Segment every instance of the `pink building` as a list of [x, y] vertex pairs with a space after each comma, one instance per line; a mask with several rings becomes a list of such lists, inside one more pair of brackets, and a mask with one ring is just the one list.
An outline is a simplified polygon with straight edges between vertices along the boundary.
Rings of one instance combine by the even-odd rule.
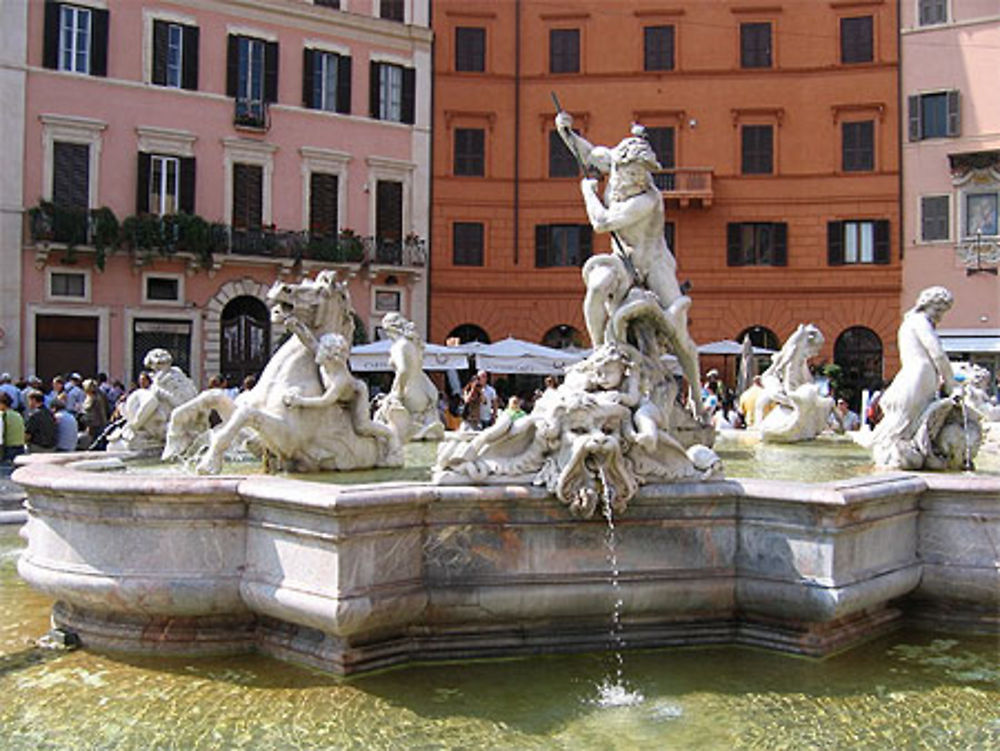
[[1000, 99], [997, 95], [1000, 41], [1000, 0], [903, 0], [901, 7], [901, 85], [904, 111], [903, 162], [904, 268], [902, 306], [909, 309], [921, 289], [938, 284], [949, 288], [956, 296], [956, 305], [945, 318], [940, 333], [952, 359], [969, 359], [1000, 374], [1000, 280], [997, 275], [997, 262], [1000, 257], [1000, 229], [997, 216], [1000, 197]]
[[[20, 326], [6, 328], [5, 370], [46, 376], [71, 370], [133, 379], [148, 348], [165, 346], [199, 384], [218, 371], [235, 378], [258, 371], [284, 331], [270, 325], [263, 295], [276, 279], [296, 280], [323, 267], [337, 267], [349, 281], [360, 328], [371, 339], [384, 312], [398, 310], [425, 328], [426, 309], [431, 59], [428, 3], [423, 0], [245, 0], [207, 4], [188, 0], [83, 0], [71, 3], [31, 0], [27, 3], [23, 109], [24, 132], [23, 221], [20, 254]], [[13, 264], [14, 255], [5, 243], [2, 256]]]

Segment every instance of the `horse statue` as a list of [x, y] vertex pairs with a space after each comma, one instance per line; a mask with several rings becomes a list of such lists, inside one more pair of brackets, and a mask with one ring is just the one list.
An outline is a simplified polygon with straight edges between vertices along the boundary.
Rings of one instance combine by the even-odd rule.
[[[367, 413], [368, 396], [365, 384], [350, 375], [346, 364], [354, 325], [348, 287], [337, 280], [335, 271], [323, 270], [313, 279], [307, 278], [296, 284], [276, 282], [267, 293], [272, 322], [285, 326], [292, 334], [270, 359], [253, 388], [232, 398], [222, 389], [209, 389], [172, 411], [163, 457], [164, 461], [203, 451], [195, 467], [199, 473], [219, 473], [226, 452], [246, 430], [244, 442], [249, 451], [264, 457], [269, 468], [303, 472], [403, 465], [400, 443], [391, 428], [372, 424]], [[214, 409], [223, 420], [205, 436], [203, 429], [208, 413]]]
[[823, 395], [813, 380], [807, 361], [819, 353], [825, 340], [819, 328], [811, 324], [800, 324], [781, 349], [761, 378], [763, 391], [756, 403], [755, 420], [764, 441], [788, 443], [814, 439], [826, 427], [834, 402], [832, 397]]

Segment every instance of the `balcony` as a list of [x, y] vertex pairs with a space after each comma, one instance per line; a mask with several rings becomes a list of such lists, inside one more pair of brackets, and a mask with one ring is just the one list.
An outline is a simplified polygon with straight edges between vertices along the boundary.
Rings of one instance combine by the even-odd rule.
[[223, 252], [236, 255], [305, 261], [338, 264], [357, 264], [364, 267], [389, 267], [400, 270], [424, 268], [427, 260], [426, 241], [412, 234], [401, 240], [368, 236], [358, 236], [348, 229], [336, 234], [301, 231], [286, 231], [269, 228], [230, 228]]
[[268, 106], [265, 101], [237, 97], [235, 101], [234, 124], [236, 128], [249, 130], [257, 132], [266, 132], [270, 126], [270, 114]]
[[708, 208], [712, 205], [713, 191], [712, 183], [713, 171], [711, 167], [690, 167], [688, 168], [676, 168], [660, 170], [653, 173], [654, 182], [659, 189], [665, 201], [672, 202], [675, 207], [686, 208], [692, 205]]

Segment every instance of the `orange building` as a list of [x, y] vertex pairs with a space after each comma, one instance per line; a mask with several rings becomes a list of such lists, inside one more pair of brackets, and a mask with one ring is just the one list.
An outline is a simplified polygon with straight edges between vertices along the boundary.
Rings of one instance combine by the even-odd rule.
[[880, 0], [826, 2], [795, 0], [773, 3], [685, 0], [659, 5], [643, 2], [435, 0], [432, 23], [436, 33], [430, 339], [514, 336], [550, 344], [587, 343], [581, 305], [584, 290], [579, 268], [590, 253], [610, 251], [608, 236], [591, 234], [578, 187], [579, 175], [572, 157], [554, 133], [554, 91], [581, 134], [595, 144], [616, 145], [635, 120], [646, 126], [664, 169], [656, 178], [667, 206], [667, 236], [678, 262], [678, 279], [691, 282], [690, 332], [697, 342], [739, 338], [749, 331], [757, 343], [773, 346], [784, 341], [801, 321], [817, 323], [827, 339], [822, 358], [843, 365], [848, 385], [871, 386], [895, 372], [900, 290], [897, 3]]

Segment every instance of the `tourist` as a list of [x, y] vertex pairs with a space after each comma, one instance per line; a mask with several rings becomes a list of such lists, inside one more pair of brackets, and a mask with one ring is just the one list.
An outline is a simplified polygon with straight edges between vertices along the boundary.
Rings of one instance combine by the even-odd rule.
[[76, 451], [80, 440], [79, 424], [75, 415], [68, 411], [64, 397], [53, 401], [52, 409], [56, 425], [56, 443], [55, 450], [61, 452], [69, 452]]
[[24, 407], [20, 390], [12, 383], [11, 375], [5, 372], [0, 375], [0, 393], [5, 393], [10, 397], [11, 403], [10, 408], [19, 412], [23, 411]]
[[483, 385], [478, 376], [474, 376], [463, 389], [462, 398], [462, 422], [461, 431], [472, 431], [481, 429], [480, 415], [483, 396]]
[[25, 386], [21, 390], [21, 398], [20, 402], [22, 406], [22, 412], [26, 413], [28, 408], [28, 396], [31, 391], [38, 391], [41, 393], [43, 389], [43, 382], [41, 378], [36, 375], [32, 374], [25, 379]]
[[522, 400], [517, 395], [513, 395], [509, 398], [507, 407], [504, 411], [504, 414], [513, 422], [523, 417], [527, 414], [522, 407]]
[[743, 416], [743, 420], [746, 427], [753, 427], [756, 419], [756, 404], [758, 399], [763, 392], [763, 382], [761, 376], [755, 375], [752, 380], [751, 386], [744, 391], [740, 396], [738, 402], [738, 407], [739, 411]]
[[5, 464], [12, 464], [15, 458], [25, 452], [25, 425], [20, 413], [14, 409], [10, 395], [4, 391], [0, 391], [0, 428], [0, 438], [2, 438], [2, 456], [0, 460]]
[[45, 405], [45, 397], [39, 390], [29, 392], [27, 418], [25, 422], [25, 444], [29, 452], [34, 453], [53, 451], [56, 447], [57, 437], [57, 430], [55, 420], [52, 413]]
[[141, 371], [138, 376], [137, 383], [137, 388], [143, 389], [147, 389], [151, 387], [152, 383], [152, 378], [150, 373], [146, 371]]
[[85, 394], [82, 385], [82, 376], [77, 372], [72, 372], [67, 378], [64, 400], [66, 410], [73, 416], [79, 420], [85, 398]]
[[51, 383], [51, 387], [47, 394], [44, 395], [45, 405], [51, 410], [55, 400], [62, 398], [65, 392], [65, 381], [62, 376], [58, 375], [52, 378]]
[[88, 446], [95, 444], [104, 432], [108, 422], [108, 409], [105, 395], [100, 389], [96, 381], [92, 379], [88, 379], [83, 382], [82, 386], [85, 396], [81, 414], [83, 418], [84, 427], [88, 436]]
[[483, 429], [493, 424], [497, 416], [499, 399], [498, 395], [496, 391], [489, 381], [489, 374], [483, 370], [477, 372], [477, 379], [481, 385], [482, 395], [480, 402], [479, 427]]
[[850, 409], [847, 401], [843, 398], [839, 398], [836, 403], [833, 411], [831, 412], [829, 420], [830, 426], [837, 432], [858, 431], [861, 427], [859, 414]]

